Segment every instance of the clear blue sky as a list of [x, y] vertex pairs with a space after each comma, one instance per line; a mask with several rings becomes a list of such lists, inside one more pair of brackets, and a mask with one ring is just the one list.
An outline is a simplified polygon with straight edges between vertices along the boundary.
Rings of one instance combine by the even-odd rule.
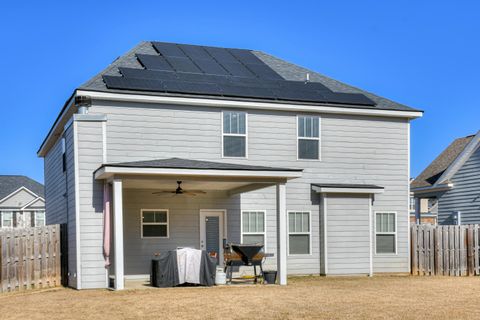
[[43, 182], [43, 160], [36, 157], [36, 152], [63, 104], [75, 88], [94, 75], [141, 40], [152, 40], [257, 49], [310, 68], [334, 78], [425, 111], [424, 117], [412, 123], [412, 176], [416, 175], [455, 138], [474, 133], [480, 129], [480, 1], [289, 1], [144, 1], [127, 1], [3, 1], [0, 5], [0, 94], [0, 174], [25, 174]]

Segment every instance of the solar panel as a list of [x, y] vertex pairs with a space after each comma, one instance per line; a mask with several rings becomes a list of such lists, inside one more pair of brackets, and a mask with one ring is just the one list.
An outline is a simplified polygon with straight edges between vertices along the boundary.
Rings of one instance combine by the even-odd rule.
[[188, 45], [178, 45], [181, 50], [183, 50], [185, 54], [193, 60], [207, 60], [214, 61], [212, 57], [208, 53], [202, 46]]
[[177, 74], [178, 73], [173, 72], [163, 71], [159, 71], [139, 69], [127, 68], [119, 68], [120, 71], [124, 77], [129, 78], [149, 79], [156, 80], [174, 80], [178, 79]]
[[331, 91], [327, 86], [317, 82], [289, 81], [285, 80], [271, 68], [258, 58], [250, 50], [230, 49], [161, 43], [152, 43], [161, 55], [137, 54], [138, 61], [147, 69], [119, 68], [122, 76], [102, 76], [107, 88], [159, 92], [206, 95], [292, 101], [360, 105], [376, 105], [373, 101], [362, 94], [340, 93]]
[[222, 64], [225, 63], [238, 63], [238, 60], [225, 49], [223, 48], [209, 47], [205, 47], [205, 50], [216, 60]]
[[375, 105], [375, 103], [370, 99], [364, 95], [363, 94], [345, 93], [331, 92], [333, 93], [325, 93], [323, 94], [328, 102], [331, 103], [351, 104], [360, 105]]
[[247, 64], [246, 67], [255, 74], [258, 78], [262, 79], [273, 80], [284, 80], [281, 76], [266, 65], [254, 64]]
[[237, 49], [228, 49], [229, 52], [234, 56], [241, 62], [245, 64], [255, 64], [264, 65], [264, 62], [262, 61], [257, 57], [249, 50]]
[[152, 70], [156, 70], [173, 71], [172, 67], [169, 65], [163, 57], [155, 55], [151, 55], [137, 54], [137, 58], [142, 65], [146, 68]]
[[103, 80], [104, 80], [108, 88], [115, 89], [139, 90], [161, 92], [165, 92], [165, 85], [162, 81], [145, 79], [128, 78], [115, 76], [103, 76]]
[[244, 65], [237, 62], [238, 63], [225, 63], [221, 62], [222, 65], [231, 75], [241, 77], [254, 77], [254, 74], [247, 69]]
[[194, 60], [194, 62], [203, 72], [207, 74], [222, 75], [228, 75], [229, 73], [220, 65], [217, 62], [212, 59], [213, 60]]
[[159, 42], [153, 42], [154, 47], [161, 55], [169, 57], [181, 57], [185, 58], [186, 57], [184, 53], [176, 44]]
[[202, 73], [202, 72], [189, 58], [171, 57], [166, 57], [166, 59], [173, 67], [176, 71], [183, 72]]

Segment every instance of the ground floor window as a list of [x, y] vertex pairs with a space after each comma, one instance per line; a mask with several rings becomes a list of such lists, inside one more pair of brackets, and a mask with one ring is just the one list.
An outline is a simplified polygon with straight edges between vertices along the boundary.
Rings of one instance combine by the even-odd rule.
[[169, 215], [168, 210], [164, 209], [155, 210], [145, 209], [141, 209], [141, 234], [142, 238], [169, 238]]
[[310, 254], [311, 232], [310, 212], [288, 212], [288, 230], [289, 254], [293, 255], [298, 254]]
[[264, 211], [242, 211], [242, 243], [247, 244], [263, 244], [265, 247], [266, 241], [266, 215]]
[[35, 211], [34, 214], [34, 226], [37, 227], [41, 227], [46, 225], [45, 218], [45, 212], [43, 211]]
[[376, 222], [375, 226], [376, 240], [376, 254], [396, 254], [396, 213], [392, 212], [376, 212], [375, 216]]
[[11, 211], [2, 211], [4, 212], [0, 212], [1, 218], [1, 227], [4, 228], [12, 228], [13, 226], [13, 212]]

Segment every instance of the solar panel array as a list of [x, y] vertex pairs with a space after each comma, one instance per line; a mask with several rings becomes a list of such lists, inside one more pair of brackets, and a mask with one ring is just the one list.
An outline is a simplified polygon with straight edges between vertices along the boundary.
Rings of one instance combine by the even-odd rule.
[[276, 100], [363, 105], [376, 105], [373, 101], [361, 94], [341, 93], [334, 92], [320, 83], [314, 82], [290, 81], [284, 79], [249, 50], [235, 49], [153, 42], [153, 46], [158, 53], [157, 55], [137, 54], [137, 59], [145, 69], [118, 68], [122, 76], [102, 76], [108, 88], [116, 89], [191, 94]]

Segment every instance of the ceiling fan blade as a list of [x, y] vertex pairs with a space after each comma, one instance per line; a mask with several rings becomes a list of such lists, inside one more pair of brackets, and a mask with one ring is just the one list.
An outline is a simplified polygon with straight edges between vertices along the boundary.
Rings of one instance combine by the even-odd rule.
[[175, 191], [158, 191], [156, 192], [152, 192], [152, 194], [158, 194], [171, 193], [175, 193]]
[[183, 193], [194, 194], [206, 194], [206, 192], [201, 190], [183, 190]]

